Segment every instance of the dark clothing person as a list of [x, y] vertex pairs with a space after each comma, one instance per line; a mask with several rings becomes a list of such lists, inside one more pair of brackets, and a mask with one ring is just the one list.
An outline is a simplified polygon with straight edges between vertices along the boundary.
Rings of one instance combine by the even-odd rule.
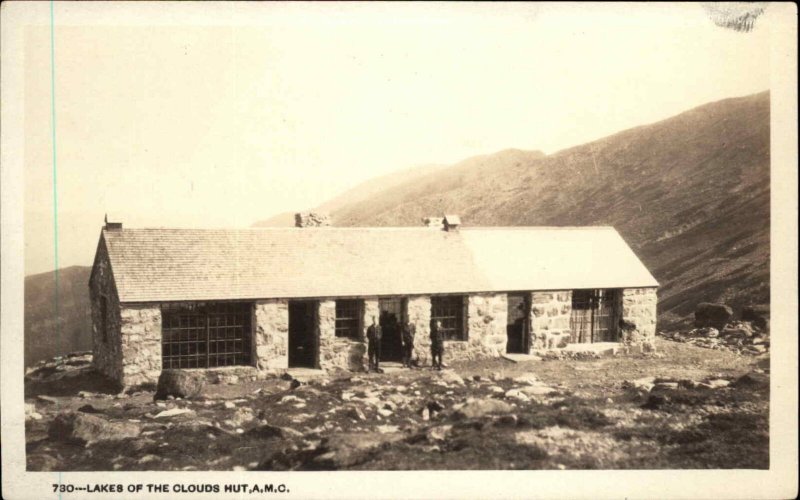
[[401, 340], [403, 344], [402, 348], [403, 358], [403, 365], [410, 368], [413, 354], [415, 336], [416, 332], [416, 325], [407, 323], [403, 327]]
[[444, 348], [444, 341], [443, 334], [435, 323], [432, 323], [430, 336], [431, 340], [431, 346], [432, 362], [435, 369], [442, 370], [442, 359]]
[[367, 328], [368, 351], [369, 363], [369, 369], [374, 369], [379, 372], [379, 365], [382, 334], [382, 330], [381, 326], [377, 324], [373, 324]]

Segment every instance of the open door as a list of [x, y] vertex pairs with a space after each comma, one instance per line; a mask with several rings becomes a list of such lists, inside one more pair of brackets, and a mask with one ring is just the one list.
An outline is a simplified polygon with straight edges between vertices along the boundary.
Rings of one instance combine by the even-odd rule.
[[525, 295], [521, 294], [508, 294], [507, 299], [508, 306], [507, 317], [507, 353], [522, 353], [526, 354], [529, 352], [528, 323], [528, 302]]
[[402, 362], [402, 350], [401, 335], [403, 319], [403, 301], [399, 298], [379, 299], [379, 307], [380, 311], [379, 322], [382, 329], [381, 354], [381, 361], [396, 362]]
[[310, 301], [289, 301], [288, 367], [296, 367], [317, 368], [318, 362], [315, 321], [316, 317], [316, 302]]

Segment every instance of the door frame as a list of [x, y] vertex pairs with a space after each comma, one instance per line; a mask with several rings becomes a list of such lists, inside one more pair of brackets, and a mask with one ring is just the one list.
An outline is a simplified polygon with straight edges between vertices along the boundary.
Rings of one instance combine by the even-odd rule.
[[[287, 368], [307, 368], [318, 369], [320, 365], [319, 363], [320, 357], [320, 346], [318, 332], [318, 307], [319, 301], [313, 300], [289, 300], [287, 306], [288, 319], [287, 338]], [[291, 313], [292, 305], [301, 305], [310, 309], [310, 331], [308, 334], [311, 338], [311, 343], [313, 351], [313, 358], [311, 362], [312, 366], [300, 365], [293, 365], [291, 359], [293, 350], [292, 349], [293, 344], [292, 339], [292, 315]]]
[[[387, 296], [385, 297], [379, 297], [378, 300], [379, 324], [380, 324], [381, 302], [392, 301], [397, 301], [399, 304], [399, 317], [397, 318], [398, 324], [397, 323], [398, 330], [397, 332], [399, 348], [399, 360], [387, 360], [385, 357], [386, 349], [381, 348], [381, 362], [395, 362], [399, 361], [402, 362], [402, 328], [406, 320], [407, 316], [408, 298], [403, 296]], [[384, 332], [384, 339], [385, 337], [385, 330]], [[381, 342], [383, 345], [383, 338]]]
[[[514, 296], [522, 298], [523, 316], [522, 329], [520, 341], [521, 343], [521, 351], [515, 354], [529, 354], [531, 349], [531, 340], [530, 315], [531, 301], [530, 294], [526, 293], [508, 293], [506, 296], [506, 303], [507, 315], [508, 313], [508, 297]], [[508, 349], [508, 337], [507, 338], [506, 353], [511, 353]], [[506, 322], [506, 334], [508, 335], [508, 319]]]

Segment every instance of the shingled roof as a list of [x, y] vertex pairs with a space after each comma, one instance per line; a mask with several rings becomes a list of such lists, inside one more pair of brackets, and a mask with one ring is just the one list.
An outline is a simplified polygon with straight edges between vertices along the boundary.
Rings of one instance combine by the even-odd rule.
[[611, 227], [556, 228], [538, 227], [494, 228], [463, 228], [456, 232], [432, 231], [428, 228], [321, 228], [209, 229], [129, 229], [103, 230], [101, 237], [106, 246], [121, 302], [366, 296], [596, 288], [653, 287], [659, 285], [617, 232]]

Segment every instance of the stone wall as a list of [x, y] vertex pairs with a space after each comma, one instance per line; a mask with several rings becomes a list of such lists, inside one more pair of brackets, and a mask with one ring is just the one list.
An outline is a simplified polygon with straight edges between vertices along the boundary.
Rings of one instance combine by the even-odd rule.
[[159, 304], [143, 304], [139, 305], [123, 305], [120, 311], [120, 332], [122, 359], [122, 386], [129, 387], [147, 383], [156, 383], [160, 375], [162, 364], [162, 331], [161, 310]]
[[288, 334], [289, 328], [288, 301], [280, 299], [271, 299], [256, 301], [254, 311], [254, 330], [255, 334], [254, 343], [254, 356], [256, 364], [259, 370], [269, 370], [286, 369], [288, 365]]
[[[345, 338], [337, 338], [335, 334], [335, 325], [336, 313], [335, 300], [324, 300], [319, 302], [318, 313], [318, 323], [320, 354], [319, 352], [320, 368], [327, 370], [336, 369], [359, 371], [365, 371], [367, 364], [367, 350], [363, 332], [360, 340]], [[375, 305], [374, 311], [377, 311], [377, 301], [374, 301]], [[372, 303], [369, 310], [373, 310]]]
[[429, 296], [420, 295], [418, 296], [409, 296], [406, 302], [406, 318], [415, 325], [416, 328], [413, 357], [419, 365], [430, 365], [430, 334], [431, 302]]
[[467, 315], [466, 319], [467, 335], [467, 341], [445, 341], [445, 362], [468, 360], [484, 357], [498, 357], [506, 352], [507, 336], [506, 328], [507, 320], [507, 294], [474, 294], [467, 297]]
[[330, 216], [326, 213], [312, 212], [295, 213], [295, 227], [303, 228], [304, 227], [317, 227], [330, 226]]
[[633, 344], [651, 344], [655, 340], [657, 312], [657, 288], [629, 288], [621, 290], [621, 324], [624, 336], [623, 341]]
[[535, 350], [566, 346], [570, 338], [570, 319], [572, 307], [572, 290], [567, 290], [557, 291], [531, 292], [530, 300], [531, 306], [530, 316], [531, 340], [531, 349]]
[[[122, 346], [120, 336], [120, 306], [117, 292], [110, 266], [104, 239], [100, 240], [89, 286], [90, 294], [92, 325], [93, 365], [96, 370], [113, 380], [121, 382], [123, 377], [122, 360]], [[106, 317], [104, 322], [102, 316], [102, 301], [104, 296], [106, 303]]]

